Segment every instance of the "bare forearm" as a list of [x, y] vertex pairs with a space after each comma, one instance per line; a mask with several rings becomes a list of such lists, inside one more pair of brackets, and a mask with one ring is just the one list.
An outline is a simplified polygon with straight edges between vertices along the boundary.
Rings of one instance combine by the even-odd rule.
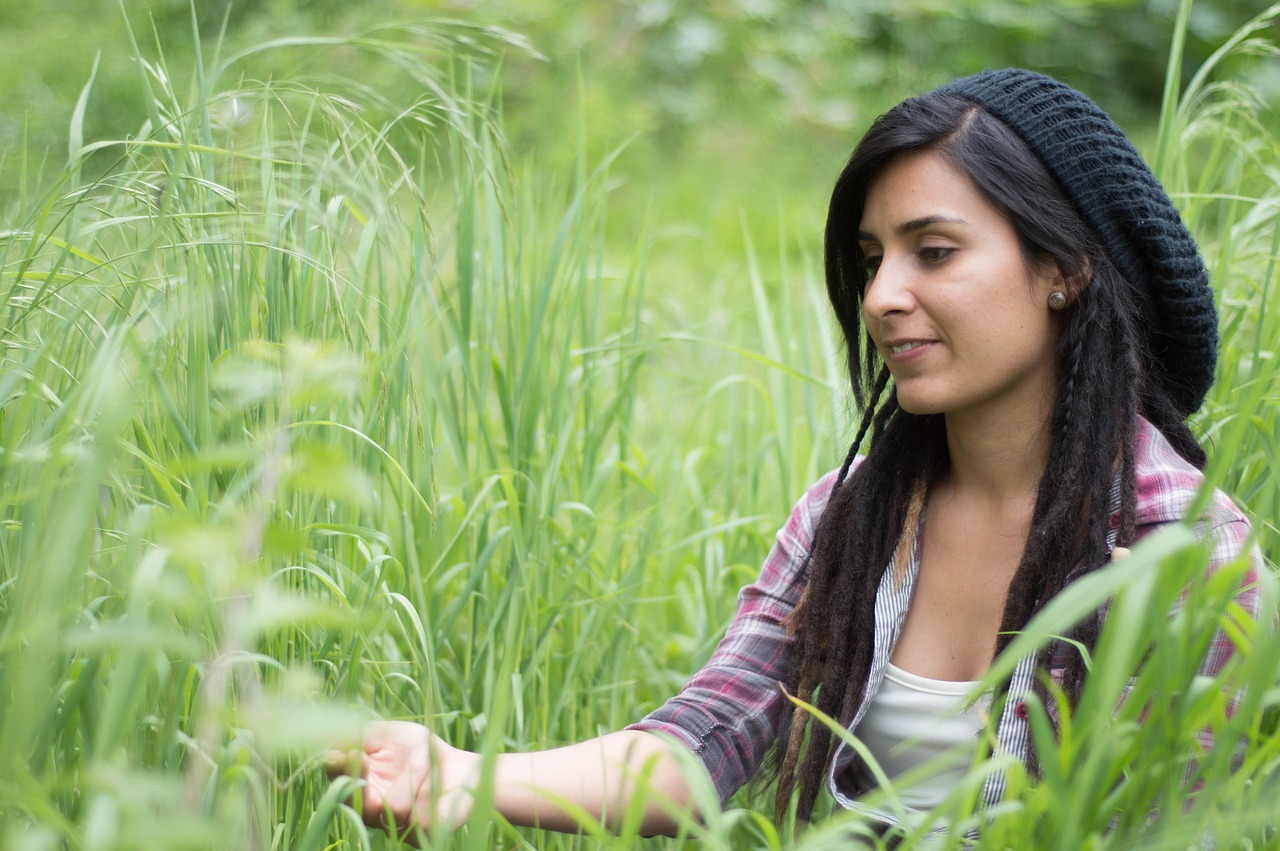
[[[586, 742], [547, 751], [498, 755], [494, 771], [495, 808], [514, 824], [570, 832], [581, 829], [579, 823], [561, 802], [580, 808], [612, 829], [619, 828], [635, 794], [643, 795], [645, 802], [640, 831], [645, 834], [674, 834], [679, 826], [669, 813], [672, 807], [688, 811], [690, 797], [688, 784], [670, 743], [654, 734], [621, 730]], [[469, 770], [478, 775], [480, 757], [472, 754]]]

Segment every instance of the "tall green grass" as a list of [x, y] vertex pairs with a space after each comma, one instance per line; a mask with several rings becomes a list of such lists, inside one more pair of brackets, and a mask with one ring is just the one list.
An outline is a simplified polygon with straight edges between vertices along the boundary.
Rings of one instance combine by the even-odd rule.
[[[558, 745], [624, 726], [669, 695], [711, 650], [793, 498], [840, 459], [849, 432], [838, 357], [814, 255], [779, 257], [774, 281], [756, 246], [789, 245], [793, 235], [744, 231], [740, 273], [712, 283], [649, 279], [651, 252], [673, 249], [644, 232], [620, 241], [609, 225], [607, 192], [627, 153], [559, 175], [506, 150], [485, 64], [520, 40], [489, 29], [443, 22], [341, 39], [286, 39], [226, 58], [215, 44], [182, 87], [157, 52], [135, 48], [151, 114], [129, 141], [81, 139], [82, 115], [95, 104], [90, 80], [69, 131], [66, 177], [50, 195], [20, 198], [0, 234], [0, 289], [4, 321], [0, 403], [0, 843], [4, 848], [379, 848], [397, 843], [360, 823], [350, 779], [327, 780], [315, 755], [374, 715], [422, 720], [454, 744], [486, 751]], [[1232, 608], [1230, 571], [1197, 586], [1181, 616], [1166, 616], [1172, 595], [1198, 578], [1204, 555], [1177, 531], [1134, 553], [1140, 570], [1101, 574], [1064, 595], [1022, 640], [1053, 634], [1076, 613], [1119, 593], [1094, 680], [1059, 746], [1042, 739], [1044, 777], [1021, 780], [983, 833], [983, 847], [1183, 847], [1205, 830], [1223, 847], [1269, 842], [1275, 800], [1277, 644], [1269, 622], [1254, 625]], [[1182, 94], [1171, 88], [1157, 163], [1205, 246], [1223, 310], [1221, 379], [1197, 422], [1212, 446], [1211, 476], [1253, 510], [1266, 555], [1280, 557], [1275, 298], [1277, 138], [1259, 123], [1252, 95], [1209, 71]], [[839, 815], [794, 838], [748, 807], [745, 797], [687, 831], [705, 848], [807, 848], [844, 845], [855, 826]], [[581, 838], [514, 830], [490, 813], [485, 795], [461, 832], [421, 837], [434, 848], [636, 846], [635, 829], [611, 837], [585, 819]], [[1250, 684], [1244, 711], [1225, 719], [1221, 691], [1194, 678], [1203, 637], [1225, 618], [1243, 648], [1223, 682]], [[1189, 733], [1210, 722], [1243, 747], [1238, 771], [1227, 748], [1202, 760], [1203, 792], [1188, 803], [1179, 784]], [[1112, 714], [1133, 672], [1135, 693], [1171, 703], [1154, 723], [1135, 724], [1138, 700]], [[960, 823], [971, 823], [982, 766], [944, 807]], [[88, 153], [119, 158], [105, 179], [83, 182], [77, 166]], [[296, 70], [351, 61], [374, 71], [357, 80]], [[280, 70], [258, 83], [244, 72], [248, 62]], [[385, 92], [419, 91], [408, 103]]]

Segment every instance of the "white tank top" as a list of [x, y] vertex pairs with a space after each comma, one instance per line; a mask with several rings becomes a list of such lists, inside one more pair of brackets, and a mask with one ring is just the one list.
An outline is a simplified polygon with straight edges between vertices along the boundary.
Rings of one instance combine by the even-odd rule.
[[929, 775], [908, 787], [894, 787], [906, 807], [919, 811], [928, 810], [940, 803], [965, 773], [972, 761], [989, 706], [989, 696], [966, 708], [963, 701], [977, 683], [936, 680], [913, 674], [889, 663], [882, 681], [855, 733], [871, 752], [891, 781], [926, 761], [935, 767]]

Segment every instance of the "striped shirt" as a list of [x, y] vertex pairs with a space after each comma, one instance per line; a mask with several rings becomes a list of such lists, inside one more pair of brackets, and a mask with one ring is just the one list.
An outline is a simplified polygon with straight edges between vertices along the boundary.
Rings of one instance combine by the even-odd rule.
[[[774, 740], [790, 661], [790, 640], [784, 622], [799, 601], [805, 582], [803, 570], [815, 530], [838, 474], [833, 471], [814, 484], [797, 504], [776, 539], [755, 582], [740, 591], [738, 612], [708, 663], [690, 679], [681, 692], [629, 729], [666, 733], [684, 742], [701, 761], [723, 802], [749, 781]], [[1202, 474], [1178, 455], [1157, 428], [1141, 419], [1136, 436], [1137, 539], [1184, 518], [1203, 479]], [[877, 592], [873, 659], [863, 700], [848, 728], [855, 730], [880, 686], [905, 619], [919, 569], [919, 529], [904, 578], [887, 569]], [[1217, 492], [1197, 532], [1211, 541], [1210, 573], [1236, 560], [1249, 544], [1249, 522], [1224, 493]], [[1019, 662], [1010, 684], [1010, 696], [995, 730], [998, 750], [1022, 758], [1027, 751], [1028, 725], [1017, 695], [1029, 693], [1035, 674], [1034, 657]], [[842, 742], [829, 766], [828, 787], [838, 804], [892, 824], [894, 816], [857, 802], [863, 772], [850, 771], [856, 756]], [[1199, 673], [1211, 678], [1220, 672], [1236, 646], [1221, 630], [1214, 637]], [[1263, 560], [1256, 545], [1250, 548], [1251, 566], [1236, 601], [1256, 618], [1260, 598], [1254, 584]], [[983, 790], [988, 804], [999, 801], [1004, 791], [1003, 774], [993, 771]], [[1212, 747], [1212, 730], [1202, 731], [1200, 746]]]

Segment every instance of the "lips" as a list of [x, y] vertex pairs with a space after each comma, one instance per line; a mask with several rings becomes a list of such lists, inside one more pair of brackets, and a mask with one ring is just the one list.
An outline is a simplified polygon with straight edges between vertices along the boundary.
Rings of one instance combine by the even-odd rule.
[[929, 352], [938, 345], [938, 340], [930, 339], [899, 337], [882, 340], [880, 345], [882, 354], [887, 364], [894, 369], [905, 368], [929, 357]]
[[935, 339], [931, 338], [890, 337], [882, 340], [881, 345], [884, 350], [893, 354], [902, 354], [939, 342]]

